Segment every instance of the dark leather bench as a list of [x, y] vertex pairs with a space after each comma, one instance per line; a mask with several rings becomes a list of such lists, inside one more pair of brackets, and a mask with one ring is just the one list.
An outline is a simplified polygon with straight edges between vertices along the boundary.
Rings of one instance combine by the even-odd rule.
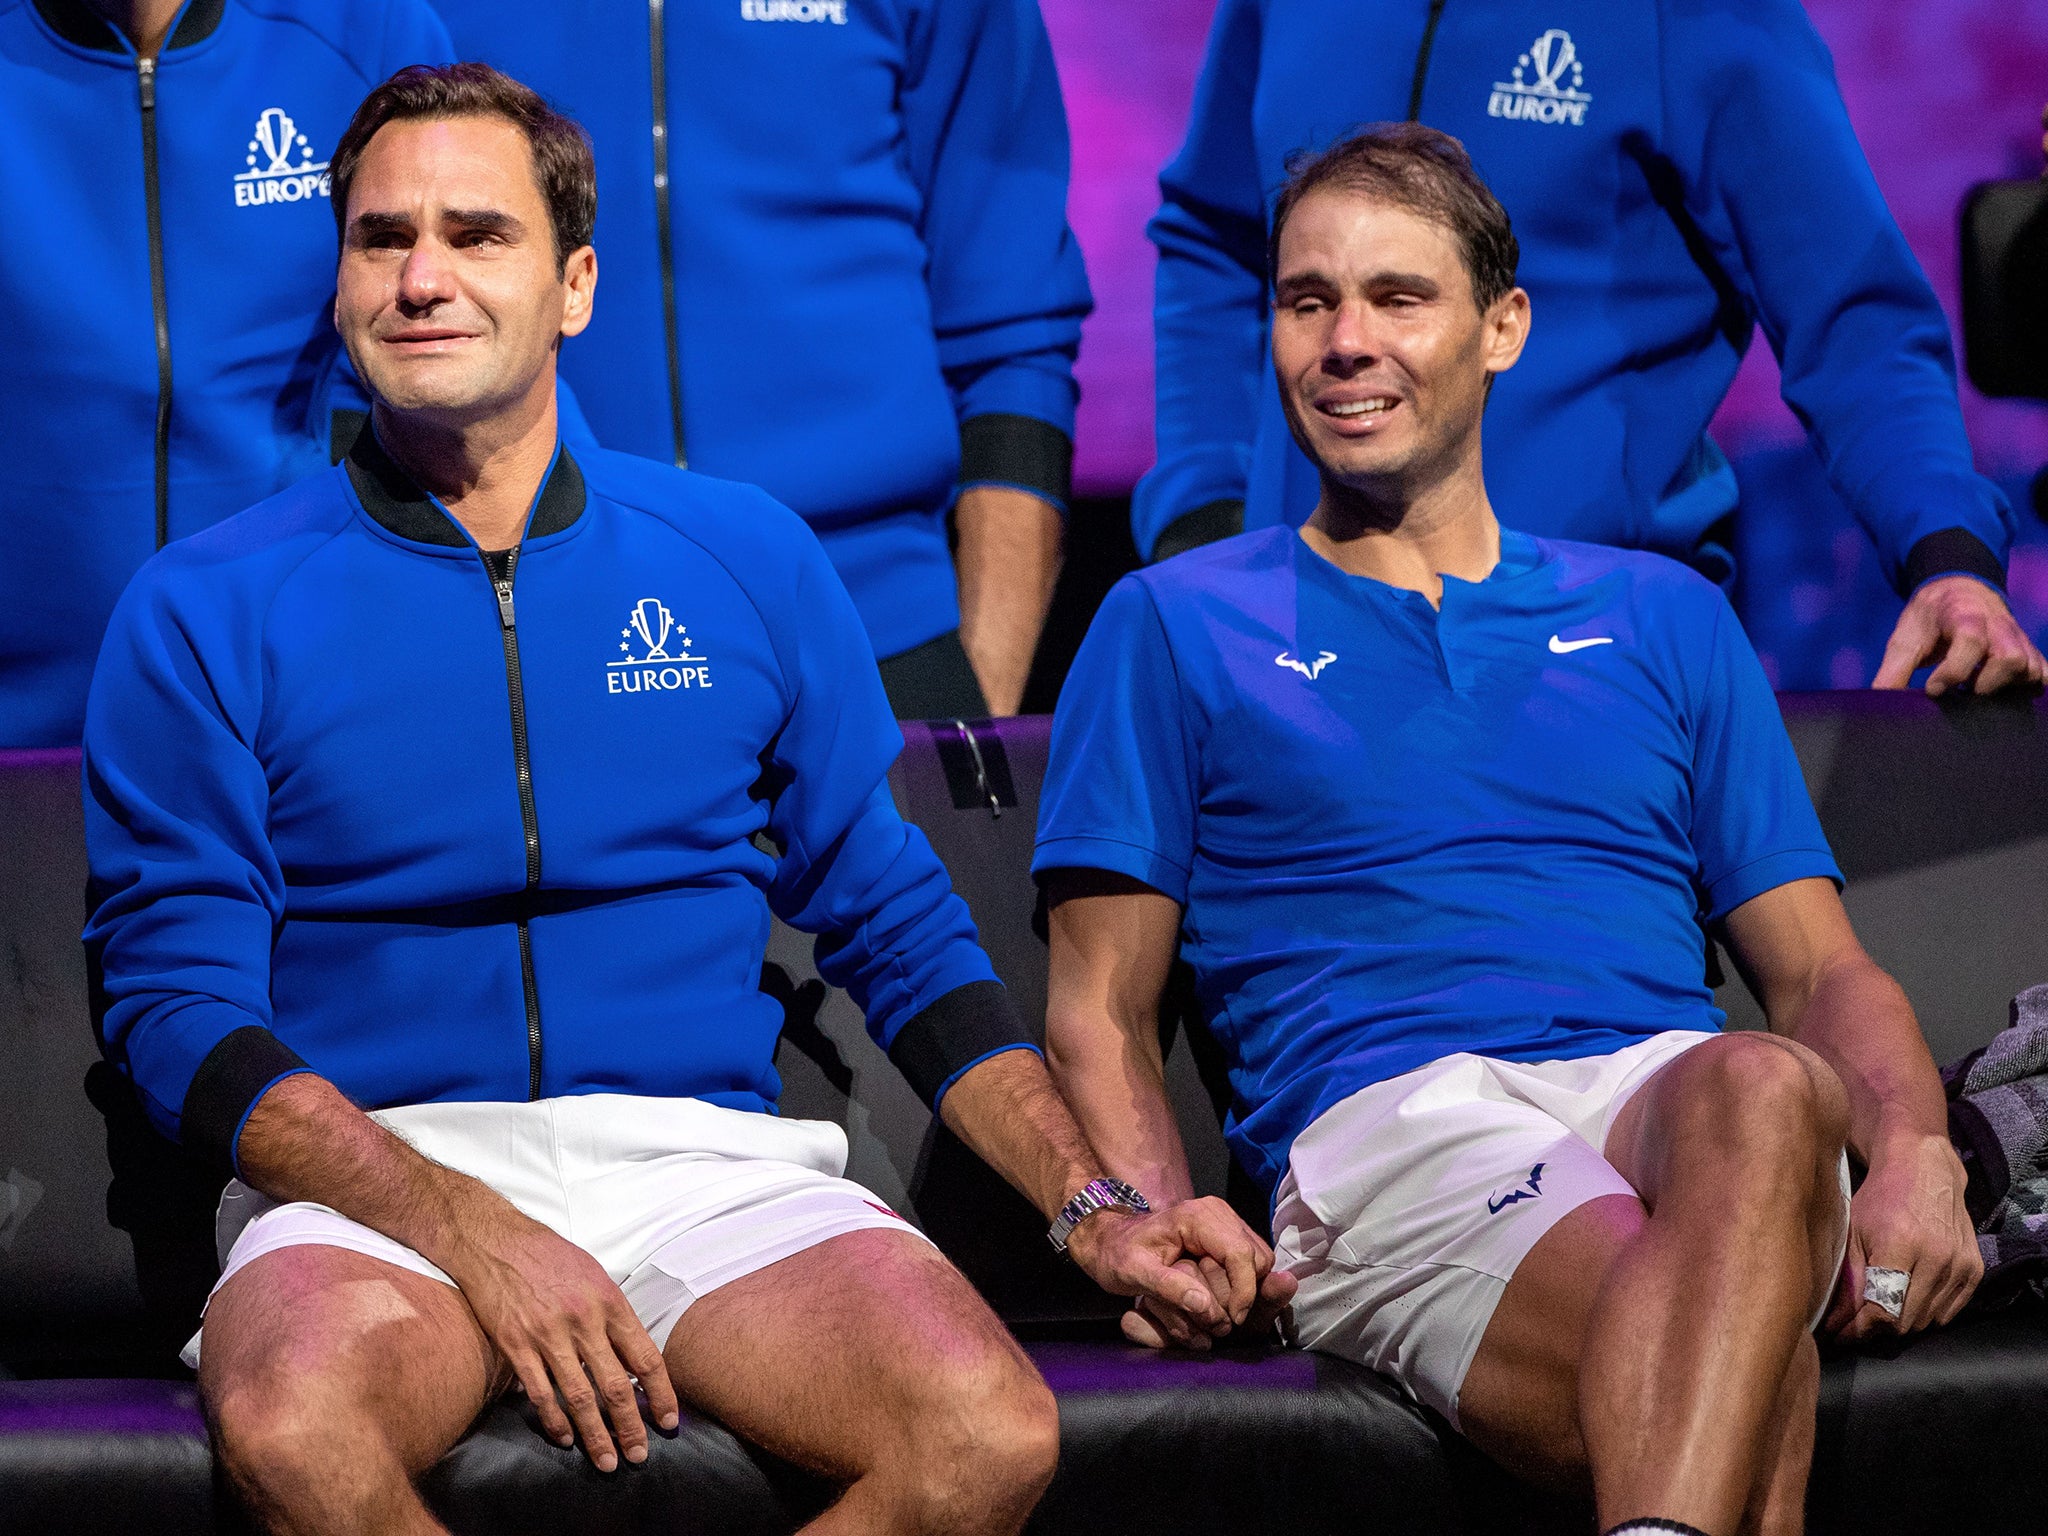
[[[207, 1180], [149, 1138], [102, 1073], [82, 1092], [93, 1059], [79, 931], [82, 880], [76, 756], [56, 753], [0, 753], [0, 1531], [208, 1532], [231, 1518], [215, 1490], [196, 1398], [171, 1361], [208, 1279]], [[855, 1174], [918, 1216], [1023, 1335], [1061, 1401], [1062, 1468], [1032, 1527], [1041, 1532], [1432, 1532], [1588, 1529], [1584, 1511], [1519, 1489], [1371, 1373], [1316, 1355], [1267, 1350], [1202, 1357], [1152, 1356], [1114, 1341], [1114, 1306], [1052, 1261], [1037, 1218], [926, 1117], [839, 997], [814, 988], [800, 936], [778, 932], [769, 979], [791, 1014], [782, 1052], [785, 1112], [834, 1115], [848, 1125]], [[2048, 707], [2022, 700], [1939, 707], [1917, 696], [1789, 695], [1782, 702], [1866, 942], [1914, 997], [1938, 1059], [1957, 1055], [1994, 1033], [2014, 990], [2048, 976]], [[2020, 1310], [1972, 1320], [1889, 1355], [1840, 1355], [1827, 1363], [1811, 1504], [1813, 1530], [1867, 1536], [1959, 1528], [1981, 1533], [2037, 1533], [2048, 1505], [2048, 1316]], [[538, 1437], [506, 1402], [427, 1478], [427, 1494], [458, 1532], [788, 1532], [822, 1505], [830, 1490], [697, 1418], [645, 1466], [606, 1478]], [[1027, 1011], [1043, 1012], [1045, 961], [1026, 875], [1048, 722], [1027, 719], [972, 728], [910, 726], [894, 787], [954, 871], [999, 968]], [[1223, 1192], [1230, 1175], [1192, 1049], [1177, 1047], [1169, 1068], [1199, 1184]], [[1755, 1023], [1755, 1008], [1732, 982], [1722, 996], [1737, 1023]]]

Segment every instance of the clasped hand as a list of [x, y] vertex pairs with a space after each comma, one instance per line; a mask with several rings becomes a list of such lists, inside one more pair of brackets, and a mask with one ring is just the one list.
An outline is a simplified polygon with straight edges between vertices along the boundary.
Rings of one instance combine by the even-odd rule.
[[1297, 1286], [1291, 1273], [1275, 1266], [1273, 1251], [1222, 1199], [1204, 1197], [1181, 1202], [1146, 1216], [1113, 1208], [1089, 1216], [1072, 1234], [1068, 1251], [1078, 1265], [1109, 1293], [1135, 1299], [1122, 1324], [1125, 1337], [1148, 1347], [1210, 1348], [1212, 1342], [1234, 1332], [1249, 1339], [1260, 1339], [1292, 1300]]

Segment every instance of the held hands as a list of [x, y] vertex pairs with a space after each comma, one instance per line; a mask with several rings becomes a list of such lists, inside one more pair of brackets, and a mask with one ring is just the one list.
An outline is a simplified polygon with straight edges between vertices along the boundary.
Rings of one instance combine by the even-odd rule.
[[2020, 627], [2000, 593], [1969, 576], [1945, 576], [1929, 581], [1915, 591], [1897, 623], [1871, 687], [1882, 689], [1903, 689], [1918, 666], [1936, 663], [1925, 687], [1929, 696], [1938, 696], [1953, 687], [1984, 694], [2015, 684], [2048, 684], [2048, 662]]
[[1257, 1340], [1292, 1300], [1297, 1285], [1289, 1271], [1275, 1268], [1273, 1250], [1220, 1199], [1205, 1197], [1185, 1201], [1145, 1216], [1112, 1207], [1089, 1216], [1072, 1233], [1067, 1251], [1087, 1274], [1111, 1294], [1136, 1298], [1136, 1305], [1124, 1318], [1123, 1331], [1131, 1341], [1155, 1348], [1168, 1345], [1201, 1350], [1234, 1331]]
[[[1850, 1341], [1905, 1334], [1950, 1322], [1970, 1298], [1983, 1274], [1983, 1259], [1964, 1202], [1965, 1173], [1947, 1138], [1929, 1135], [1878, 1151], [1852, 1203], [1849, 1239], [1842, 1282], [1823, 1324], [1828, 1334]], [[1902, 1271], [1909, 1275], [1901, 1317], [1895, 1319], [1875, 1302], [1862, 1300], [1865, 1270], [1873, 1265]]]
[[464, 1213], [465, 1244], [459, 1261], [443, 1264], [538, 1413], [544, 1432], [565, 1449], [580, 1440], [587, 1457], [603, 1473], [617, 1468], [614, 1435], [628, 1462], [645, 1462], [648, 1437], [634, 1393], [636, 1377], [659, 1427], [672, 1431], [680, 1421], [677, 1400], [661, 1354], [616, 1285], [594, 1258], [501, 1200], [494, 1199]]

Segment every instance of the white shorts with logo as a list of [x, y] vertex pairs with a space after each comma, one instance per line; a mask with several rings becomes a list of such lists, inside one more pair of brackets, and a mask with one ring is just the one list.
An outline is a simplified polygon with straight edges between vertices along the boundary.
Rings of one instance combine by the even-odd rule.
[[[841, 1177], [849, 1148], [839, 1125], [717, 1107], [694, 1099], [592, 1094], [521, 1103], [448, 1103], [405, 1106], [375, 1112], [374, 1118], [429, 1159], [483, 1181], [523, 1212], [598, 1259], [660, 1347], [690, 1303], [714, 1289], [845, 1232], [879, 1227], [923, 1236], [866, 1189]], [[276, 1203], [236, 1181], [223, 1194], [215, 1229], [223, 1270], [220, 1283], [263, 1254], [300, 1243], [346, 1248], [452, 1285], [448, 1276], [414, 1250], [319, 1203]], [[196, 1366], [203, 1330], [183, 1352], [187, 1364]]]
[[[1607, 1055], [1524, 1064], [1459, 1053], [1359, 1091], [1323, 1112], [1295, 1141], [1275, 1205], [1276, 1256], [1301, 1281], [1293, 1309], [1298, 1343], [1355, 1360], [1387, 1375], [1456, 1426], [1459, 1389], [1508, 1281], [1535, 1243], [1569, 1212], [1593, 1199], [1636, 1191], [1601, 1153], [1622, 1106], [1663, 1066], [1714, 1034], [1671, 1030]], [[1840, 1169], [1845, 1206], [1849, 1189], [1846, 1157]]]

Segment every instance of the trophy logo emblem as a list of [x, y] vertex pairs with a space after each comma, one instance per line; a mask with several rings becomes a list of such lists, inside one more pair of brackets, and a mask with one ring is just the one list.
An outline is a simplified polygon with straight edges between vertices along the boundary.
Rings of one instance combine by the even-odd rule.
[[636, 631], [647, 649], [642, 661], [670, 660], [664, 644], [673, 626], [673, 612], [655, 598], [644, 598], [637, 603], [632, 611], [629, 622], [631, 628]]
[[1583, 127], [1592, 96], [1584, 91], [1584, 66], [1571, 35], [1561, 28], [1551, 28], [1544, 31], [1518, 59], [1509, 80], [1493, 83], [1487, 110], [1492, 117]]
[[607, 663], [607, 692], [614, 694], [694, 690], [712, 687], [708, 658], [694, 653], [687, 630], [677, 623], [673, 611], [656, 597], [644, 597], [633, 604], [619, 633], [619, 658]]
[[268, 107], [259, 114], [245, 152], [245, 169], [234, 177], [236, 205], [251, 206], [329, 196], [328, 161], [316, 162], [307, 137], [301, 130], [293, 117], [281, 107]]

